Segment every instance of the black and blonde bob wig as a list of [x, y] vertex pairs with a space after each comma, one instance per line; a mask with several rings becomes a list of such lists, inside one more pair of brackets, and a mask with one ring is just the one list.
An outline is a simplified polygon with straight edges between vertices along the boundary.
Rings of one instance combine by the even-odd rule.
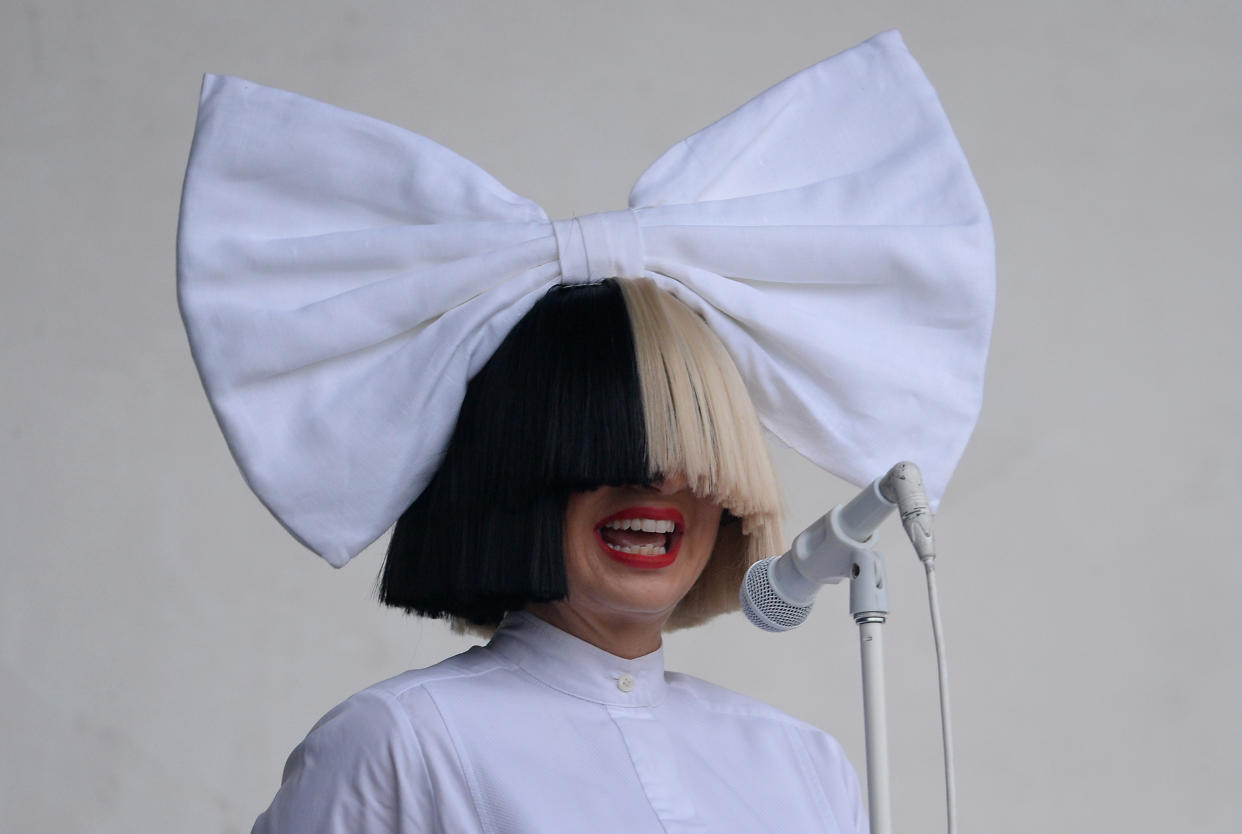
[[748, 565], [777, 551], [780, 542], [778, 492], [761, 429], [737, 369], [720, 341], [695, 312], [648, 280], [606, 281], [598, 284], [554, 287], [532, 308], [470, 382], [450, 444], [435, 477], [396, 523], [378, 586], [382, 603], [427, 616], [452, 618], [458, 626], [489, 627], [529, 603], [563, 599], [567, 594], [563, 546], [563, 521], [569, 494], [605, 485], [651, 485], [667, 474], [682, 473], [694, 494], [714, 500], [726, 509], [715, 549], [702, 576], [673, 613], [668, 628], [693, 626], [738, 606], [738, 589]]

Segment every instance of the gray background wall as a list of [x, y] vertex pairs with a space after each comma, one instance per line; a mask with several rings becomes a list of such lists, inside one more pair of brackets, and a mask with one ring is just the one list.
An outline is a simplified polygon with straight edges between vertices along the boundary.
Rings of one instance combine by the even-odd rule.
[[[276, 789], [284, 756], [323, 712], [355, 690], [408, 667], [429, 664], [465, 645], [441, 626], [384, 612], [372, 601], [379, 547], [336, 573], [290, 540], [243, 486], [201, 394], [175, 308], [173, 247], [179, 189], [203, 70], [241, 75], [409, 126], [464, 154], [556, 216], [622, 207], [632, 181], [665, 148], [785, 76], [886, 28], [898, 27], [938, 88], [995, 216], [1000, 266], [999, 306], [985, 414], [940, 513], [941, 581], [953, 671], [963, 832], [1237, 832], [1239, 635], [1242, 567], [1234, 542], [1242, 477], [1238, 262], [1241, 18], [1228, 2], [509, 2], [9, 2], [0, 11], [0, 231], [4, 268], [0, 324], [0, 542], [0, 817], [6, 830], [73, 832], [245, 831]], [[671, 665], [770, 701], [837, 734], [862, 768], [856, 638], [843, 589], [825, 592], [811, 624], [785, 637], [762, 636], [735, 616], [667, 640]], [[894, 613], [887, 635], [896, 830], [938, 831], [942, 819], [933, 662], [920, 570], [893, 526], [886, 530]], [[801, 460], [779, 454], [793, 533], [848, 490]]]

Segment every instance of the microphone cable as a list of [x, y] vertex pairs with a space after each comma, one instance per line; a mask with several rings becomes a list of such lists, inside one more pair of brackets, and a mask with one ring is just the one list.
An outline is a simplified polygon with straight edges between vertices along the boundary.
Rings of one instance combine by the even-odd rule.
[[932, 527], [932, 517], [923, 489], [921, 475], [915, 464], [904, 462], [896, 465], [881, 481], [880, 490], [884, 496], [898, 504], [903, 526], [925, 570], [931, 623], [937, 662], [938, 681], [944, 767], [948, 834], [956, 834], [956, 792], [947, 659], [935, 572], [936, 555]]
[[936, 583], [933, 557], [921, 560], [926, 572], [929, 605], [938, 671], [939, 699], [942, 733], [948, 834], [956, 834], [956, 800], [955, 775], [949, 695], [948, 670], [943, 631]]

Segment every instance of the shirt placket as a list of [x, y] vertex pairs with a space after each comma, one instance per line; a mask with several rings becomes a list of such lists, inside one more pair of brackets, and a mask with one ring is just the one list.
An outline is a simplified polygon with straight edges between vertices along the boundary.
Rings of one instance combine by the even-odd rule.
[[639, 781], [654, 812], [668, 834], [708, 834], [708, 830], [698, 815], [678, 769], [674, 745], [666, 727], [651, 707], [607, 706], [609, 714], [622, 735]]

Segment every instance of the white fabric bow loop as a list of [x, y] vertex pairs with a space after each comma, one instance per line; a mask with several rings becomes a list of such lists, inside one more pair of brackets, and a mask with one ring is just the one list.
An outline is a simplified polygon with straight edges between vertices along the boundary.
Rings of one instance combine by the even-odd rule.
[[553, 222], [553, 228], [558, 247], [561, 282], [568, 285], [603, 281], [609, 278], [639, 278], [644, 274], [644, 254], [641, 233], [635, 212], [629, 210], [596, 213]]
[[993, 304], [994, 256], [988, 212], [937, 97], [896, 32], [889, 32], [793, 76], [666, 152], [638, 179], [626, 209], [555, 221], [472, 163], [423, 137], [377, 120], [236, 78], [207, 76], [183, 194], [178, 254], [179, 296], [196, 363], [229, 446], [252, 488], [295, 537], [339, 567], [385, 531], [431, 479], [454, 426], [466, 385], [514, 325], [550, 287], [612, 278], [651, 278], [704, 316], [734, 357], [766, 428], [805, 456], [854, 483], [865, 483], [902, 458], [919, 462], [932, 502], [938, 501], [979, 415]]

